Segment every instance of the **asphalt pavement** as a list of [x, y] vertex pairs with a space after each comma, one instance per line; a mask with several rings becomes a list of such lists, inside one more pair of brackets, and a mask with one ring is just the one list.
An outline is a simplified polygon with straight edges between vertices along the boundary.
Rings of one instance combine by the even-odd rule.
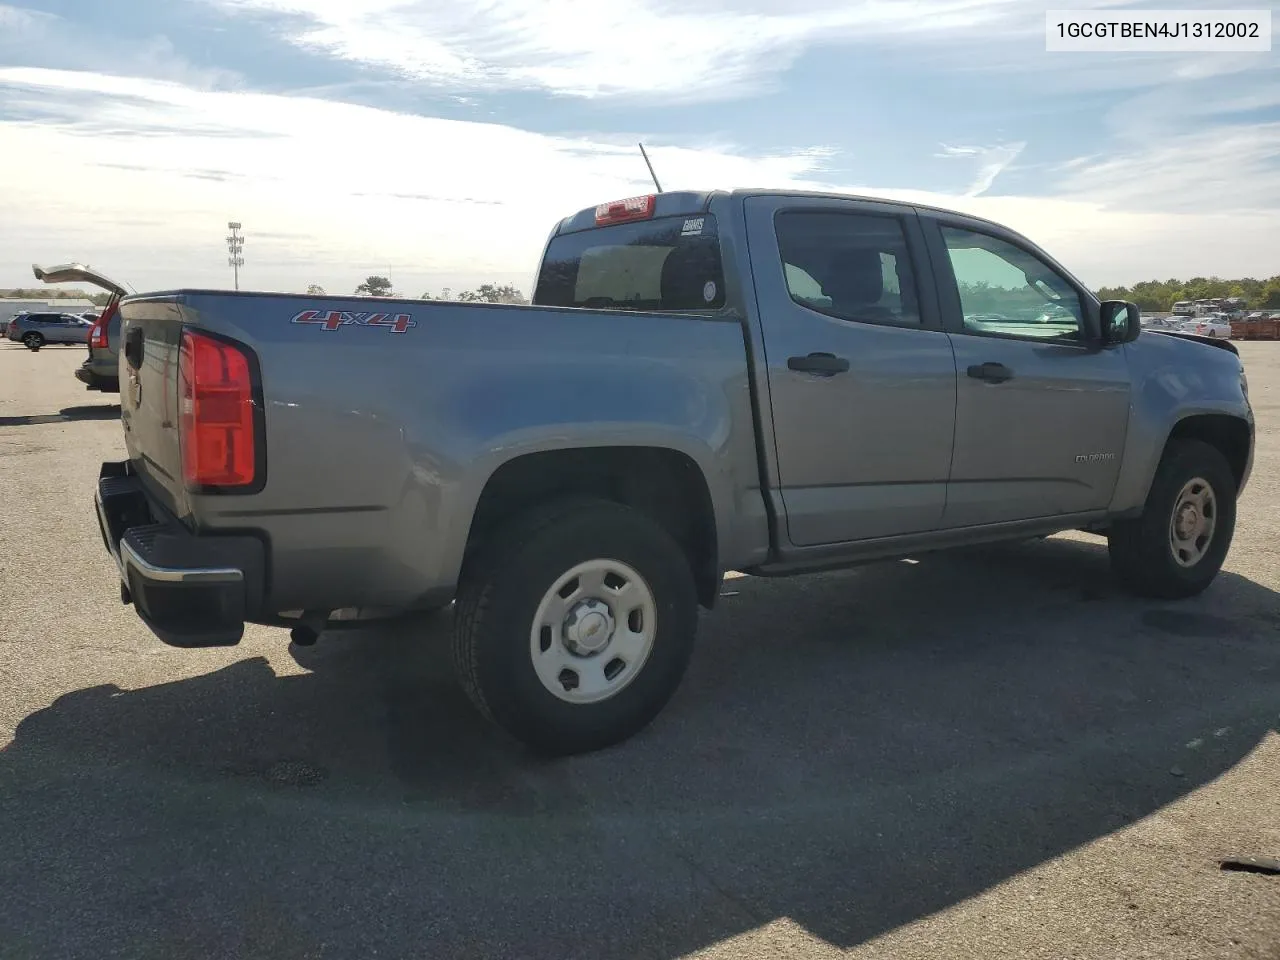
[[1113, 586], [1102, 540], [1082, 534], [789, 580], [727, 579], [681, 691], [650, 730], [610, 752], [550, 763], [535, 760], [480, 721], [453, 683], [445, 650], [448, 612], [397, 628], [324, 635], [316, 647], [291, 650], [285, 630], [253, 627], [233, 650], [183, 651], [163, 647], [123, 605], [90, 503], [100, 461], [124, 457], [117, 405], [71, 378], [84, 348], [29, 350], [1, 341], [0, 366], [0, 958], [157, 958], [656, 958], [1280, 958], [1280, 877], [1220, 870], [1220, 857], [1280, 855], [1280, 343], [1241, 344], [1260, 427], [1257, 460], [1225, 571], [1204, 596], [1182, 604], [1135, 601]]

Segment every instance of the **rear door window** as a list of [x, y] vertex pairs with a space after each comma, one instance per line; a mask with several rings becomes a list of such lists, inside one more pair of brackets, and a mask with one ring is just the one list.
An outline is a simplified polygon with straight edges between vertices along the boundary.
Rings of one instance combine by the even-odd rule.
[[716, 221], [711, 215], [700, 214], [619, 224], [555, 237], [550, 243], [540, 271], [533, 303], [541, 305], [588, 308], [663, 311], [716, 310], [725, 304], [723, 272]]
[[806, 308], [852, 322], [918, 327], [922, 323], [913, 269], [903, 226], [897, 216], [837, 211], [782, 211], [774, 221], [788, 289], [792, 299]]

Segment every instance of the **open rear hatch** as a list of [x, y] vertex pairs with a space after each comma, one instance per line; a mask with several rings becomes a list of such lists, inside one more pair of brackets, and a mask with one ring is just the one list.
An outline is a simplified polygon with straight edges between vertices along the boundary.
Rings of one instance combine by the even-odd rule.
[[112, 293], [116, 298], [125, 296], [127, 292], [123, 286], [113, 280], [85, 265], [76, 262], [44, 268], [33, 263], [32, 268], [35, 278], [49, 284], [69, 282], [87, 283]]
[[37, 264], [31, 266], [36, 279], [48, 284], [69, 283], [79, 283], [92, 285], [110, 293], [111, 297], [88, 334], [87, 343], [91, 356], [95, 349], [104, 350], [109, 348], [108, 335], [109, 325], [118, 309], [119, 301], [128, 293], [122, 285], [86, 265], [78, 263], [69, 263], [45, 268]]

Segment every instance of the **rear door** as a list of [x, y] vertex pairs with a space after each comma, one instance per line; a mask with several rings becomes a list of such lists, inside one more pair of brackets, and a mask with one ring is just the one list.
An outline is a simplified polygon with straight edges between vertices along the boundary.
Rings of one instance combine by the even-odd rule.
[[907, 534], [936, 528], [942, 520], [955, 422], [956, 373], [950, 340], [940, 327], [926, 253], [913, 209], [899, 205], [847, 200], [761, 196], [744, 200], [751, 265], [763, 335], [778, 477], [790, 543], [809, 546]]
[[944, 525], [958, 527], [1043, 518], [1104, 509], [1110, 501], [1118, 476], [1128, 423], [1130, 378], [1122, 346], [1098, 346], [1096, 305], [1083, 287], [1043, 253], [1018, 236], [993, 225], [945, 214], [920, 214], [934, 264], [942, 313], [954, 346], [957, 375], [955, 450], [950, 474]]

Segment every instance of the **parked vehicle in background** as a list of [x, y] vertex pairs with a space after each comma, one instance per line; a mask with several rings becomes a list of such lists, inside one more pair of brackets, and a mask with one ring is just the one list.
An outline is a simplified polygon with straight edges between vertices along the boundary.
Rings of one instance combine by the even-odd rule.
[[1231, 338], [1231, 321], [1226, 317], [1220, 316], [1202, 318], [1195, 326], [1194, 333], [1211, 338]]
[[71, 314], [49, 313], [32, 313], [15, 317], [9, 326], [8, 339], [21, 342], [34, 352], [49, 344], [62, 344], [83, 343], [87, 341], [91, 324], [81, 317]]
[[109, 393], [119, 393], [120, 318], [118, 308], [120, 300], [127, 292], [121, 284], [82, 264], [72, 263], [45, 268], [33, 264], [33, 273], [36, 278], [50, 284], [68, 282], [87, 283], [105, 290], [111, 294], [110, 300], [92, 322], [87, 340], [89, 356], [75, 372], [76, 378], [86, 385], [86, 389]]
[[1108, 536], [1115, 577], [1139, 595], [1173, 600], [1201, 593], [1217, 575], [1233, 538], [1236, 499], [1251, 473], [1254, 428], [1242, 363], [1233, 342], [1168, 332], [1142, 334], [1136, 305], [1099, 299], [1033, 242], [988, 220], [910, 204], [821, 194], [740, 191], [663, 193], [587, 208], [556, 225], [544, 251], [532, 306], [184, 290], [127, 297], [121, 303], [121, 419], [129, 459], [102, 464], [95, 503], [103, 535], [128, 601], [161, 640], [180, 647], [236, 645], [246, 621], [287, 626], [300, 644], [335, 626], [456, 602], [452, 656], [462, 684], [480, 711], [542, 753], [576, 753], [615, 744], [645, 727], [677, 689], [694, 645], [699, 607], [716, 604], [725, 570], [776, 577], [1081, 528]]

